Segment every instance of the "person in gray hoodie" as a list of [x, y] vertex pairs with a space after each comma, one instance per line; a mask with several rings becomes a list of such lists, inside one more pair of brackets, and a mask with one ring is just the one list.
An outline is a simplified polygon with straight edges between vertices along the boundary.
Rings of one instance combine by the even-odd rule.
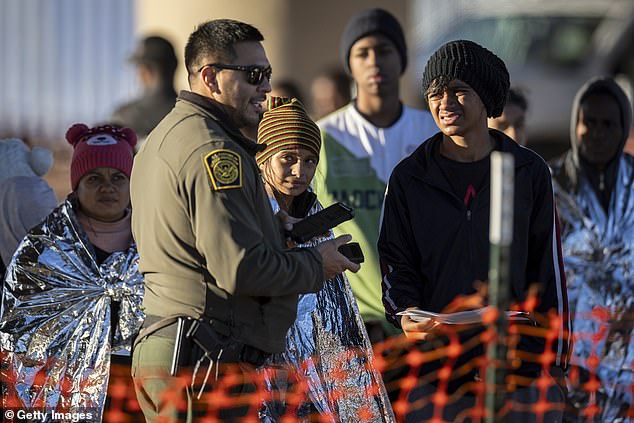
[[632, 403], [634, 348], [633, 328], [634, 304], [634, 289], [630, 270], [634, 264], [634, 158], [623, 150], [632, 122], [631, 104], [624, 92], [612, 78], [594, 78], [587, 82], [579, 91], [574, 100], [571, 121], [571, 149], [551, 163], [554, 190], [561, 223], [562, 244], [568, 289], [569, 307], [572, 314], [575, 341], [568, 378], [568, 421], [623, 421]]
[[52, 153], [47, 149], [40, 147], [29, 148], [22, 139], [14, 138], [0, 140], [0, 274], [4, 275], [5, 267], [9, 262], [19, 243], [29, 230], [50, 213], [58, 204], [53, 190], [42, 177], [49, 171], [53, 163]]

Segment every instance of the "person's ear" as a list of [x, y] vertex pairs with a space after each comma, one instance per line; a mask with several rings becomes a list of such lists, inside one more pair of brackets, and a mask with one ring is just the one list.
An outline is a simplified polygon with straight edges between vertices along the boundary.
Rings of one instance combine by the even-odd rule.
[[211, 66], [207, 66], [201, 71], [201, 75], [204, 85], [207, 86], [211, 93], [218, 93], [220, 92], [217, 78], [217, 74], [216, 69]]

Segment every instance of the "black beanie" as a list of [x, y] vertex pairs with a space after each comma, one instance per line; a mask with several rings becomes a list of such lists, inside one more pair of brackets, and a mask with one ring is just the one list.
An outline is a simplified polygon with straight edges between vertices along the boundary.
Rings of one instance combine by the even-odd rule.
[[471, 41], [465, 40], [458, 40], [449, 42], [440, 47], [429, 59], [424, 70], [422, 85], [424, 97], [426, 97], [428, 88], [436, 77], [444, 76], [454, 79], [458, 79], [467, 83], [475, 90], [486, 108], [488, 117], [497, 117], [501, 115], [507, 99], [510, 83], [509, 73], [503, 61], [489, 50]]
[[394, 44], [400, 55], [401, 61], [401, 73], [403, 73], [407, 65], [407, 49], [404, 35], [401, 26], [395, 17], [385, 10], [378, 8], [373, 8], [361, 12], [353, 16], [348, 22], [344, 30], [341, 40], [340, 50], [341, 58], [344, 68], [349, 75], [350, 73], [349, 58], [350, 50], [356, 41], [365, 36], [375, 33], [381, 33], [391, 40]]

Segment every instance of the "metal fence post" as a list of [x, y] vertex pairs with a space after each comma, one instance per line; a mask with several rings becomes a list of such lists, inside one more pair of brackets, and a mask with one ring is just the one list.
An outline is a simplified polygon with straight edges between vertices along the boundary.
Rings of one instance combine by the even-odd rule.
[[510, 256], [513, 233], [514, 171], [514, 158], [510, 153], [492, 152], [491, 157], [491, 175], [490, 230], [490, 260], [488, 293], [490, 305], [499, 312], [495, 323], [494, 336], [487, 348], [487, 355], [488, 363], [486, 377], [486, 422], [491, 423], [498, 420], [497, 414], [504, 404], [506, 397], [505, 381], [507, 349], [506, 344], [508, 324], [505, 312], [509, 306], [510, 268]]

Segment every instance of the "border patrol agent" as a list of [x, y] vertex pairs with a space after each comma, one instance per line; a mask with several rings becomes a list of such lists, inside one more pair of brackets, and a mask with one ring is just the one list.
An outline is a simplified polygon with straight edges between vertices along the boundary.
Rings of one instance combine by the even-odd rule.
[[[286, 334], [296, 315], [298, 294], [320, 291], [324, 280], [347, 269], [357, 271], [359, 267], [337, 252], [338, 246], [350, 240], [350, 236], [343, 236], [314, 248], [286, 250], [284, 236], [270, 206], [254, 157], [259, 148], [257, 144], [241, 135], [239, 128], [257, 125], [262, 113], [262, 103], [270, 89], [271, 68], [261, 43], [263, 37], [257, 29], [245, 23], [223, 19], [202, 23], [190, 36], [184, 52], [191, 91], [181, 91], [174, 108], [149, 136], [136, 157], [131, 178], [132, 225], [140, 256], [140, 269], [145, 278], [146, 290], [143, 304], [147, 318], [134, 346], [132, 373], [139, 402], [148, 422], [165, 416], [170, 421], [194, 421], [200, 406], [205, 410], [190, 386], [178, 388], [178, 373], [171, 365], [176, 352], [184, 365], [194, 367], [204, 357], [209, 369], [220, 363], [245, 363], [257, 367], [272, 353], [284, 351]], [[184, 321], [196, 324], [201, 330], [184, 337], [181, 328]], [[239, 409], [236, 415], [222, 416], [223, 421], [247, 411]], [[187, 406], [187, 410], [177, 410], [179, 401]], [[169, 399], [165, 392], [176, 392], [176, 398]], [[181, 345], [176, 339], [188, 339]], [[185, 348], [189, 341], [193, 348]]]

